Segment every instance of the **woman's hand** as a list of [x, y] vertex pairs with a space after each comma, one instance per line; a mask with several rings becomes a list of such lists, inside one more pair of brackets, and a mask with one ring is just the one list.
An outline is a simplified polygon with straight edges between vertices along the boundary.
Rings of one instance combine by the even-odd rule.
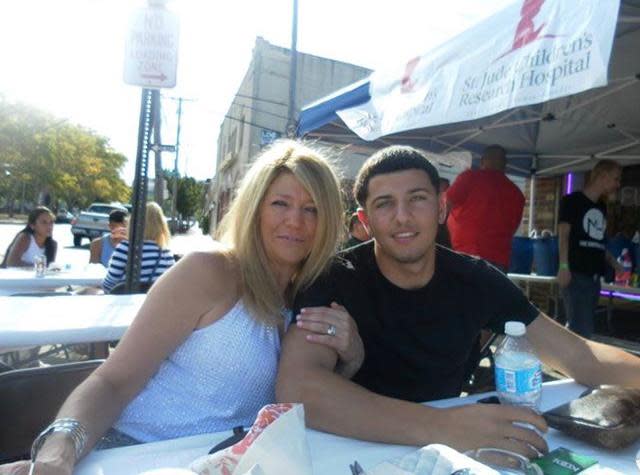
[[[71, 475], [72, 470], [68, 468], [64, 468], [44, 462], [36, 461], [33, 473], [35, 475]], [[29, 473], [31, 462], [29, 461], [20, 461], [0, 466], [0, 475], [28, 475]]]
[[310, 332], [306, 337], [307, 341], [324, 345], [333, 348], [338, 354], [339, 360], [335, 370], [343, 376], [350, 378], [358, 371], [364, 359], [364, 347], [355, 322], [344, 307], [332, 301], [330, 307], [313, 307], [303, 308], [297, 318], [297, 326]]

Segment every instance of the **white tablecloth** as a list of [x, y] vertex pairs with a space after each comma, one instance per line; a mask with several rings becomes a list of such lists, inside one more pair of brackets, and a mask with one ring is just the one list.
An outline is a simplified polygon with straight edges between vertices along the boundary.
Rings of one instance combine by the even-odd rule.
[[[192, 460], [207, 453], [209, 449], [231, 435], [231, 431], [223, 433], [200, 435], [173, 440], [93, 452], [80, 463], [75, 471], [75, 475], [131, 475], [156, 468], [171, 467], [186, 467]], [[366, 470], [385, 460], [404, 455], [416, 449], [414, 447], [387, 445], [344, 438], [312, 430], [306, 430], [313, 463], [314, 475], [345, 475], [349, 473], [348, 465], [356, 459]], [[596, 448], [572, 439], [552, 429], [545, 437], [551, 449], [562, 445], [580, 454], [593, 456], [600, 461], [601, 465], [614, 469], [625, 475], [636, 473], [635, 454], [640, 448], [640, 443], [621, 451], [614, 452]], [[585, 388], [567, 380], [545, 384], [542, 399], [542, 409], [546, 410], [577, 397]], [[487, 394], [466, 398], [457, 398], [434, 402], [430, 404], [439, 407], [448, 407], [473, 402]], [[372, 417], [384, 417], [384, 415], [372, 415]]]
[[70, 285], [85, 286], [100, 286], [106, 274], [106, 268], [100, 264], [89, 264], [80, 268], [63, 269], [58, 271], [47, 271], [44, 277], [36, 277], [33, 269], [27, 268], [14, 268], [0, 269], [0, 295], [9, 295], [17, 292], [40, 291], [51, 290], [56, 288]]
[[0, 297], [0, 349], [57, 343], [68, 344], [119, 340], [136, 315], [146, 296], [142, 293], [133, 295], [103, 295], [39, 297]]

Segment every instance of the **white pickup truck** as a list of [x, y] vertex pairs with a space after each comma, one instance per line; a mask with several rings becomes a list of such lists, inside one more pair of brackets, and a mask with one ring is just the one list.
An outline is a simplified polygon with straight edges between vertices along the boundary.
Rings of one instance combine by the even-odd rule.
[[86, 237], [90, 240], [101, 236], [105, 233], [109, 231], [108, 223], [109, 213], [114, 210], [121, 210], [128, 213], [128, 209], [124, 205], [117, 203], [92, 203], [86, 211], [81, 212], [79, 216], [72, 221], [71, 231], [73, 235], [74, 246], [78, 247], [81, 246], [82, 238]]

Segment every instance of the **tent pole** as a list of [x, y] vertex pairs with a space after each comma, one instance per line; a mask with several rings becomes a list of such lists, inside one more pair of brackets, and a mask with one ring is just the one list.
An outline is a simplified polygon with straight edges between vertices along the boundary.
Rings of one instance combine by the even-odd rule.
[[528, 234], [531, 238], [531, 234], [534, 229], [535, 204], [536, 196], [536, 177], [537, 161], [537, 157], [535, 154], [532, 158], [532, 161], [530, 173], [530, 194], [529, 215], [528, 230]]

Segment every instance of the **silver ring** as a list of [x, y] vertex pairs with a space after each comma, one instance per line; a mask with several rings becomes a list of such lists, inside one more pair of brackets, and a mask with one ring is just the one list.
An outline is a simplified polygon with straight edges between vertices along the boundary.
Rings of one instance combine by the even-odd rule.
[[335, 336], [336, 334], [336, 326], [332, 324], [331, 323], [328, 327], [326, 334], [330, 336]]

